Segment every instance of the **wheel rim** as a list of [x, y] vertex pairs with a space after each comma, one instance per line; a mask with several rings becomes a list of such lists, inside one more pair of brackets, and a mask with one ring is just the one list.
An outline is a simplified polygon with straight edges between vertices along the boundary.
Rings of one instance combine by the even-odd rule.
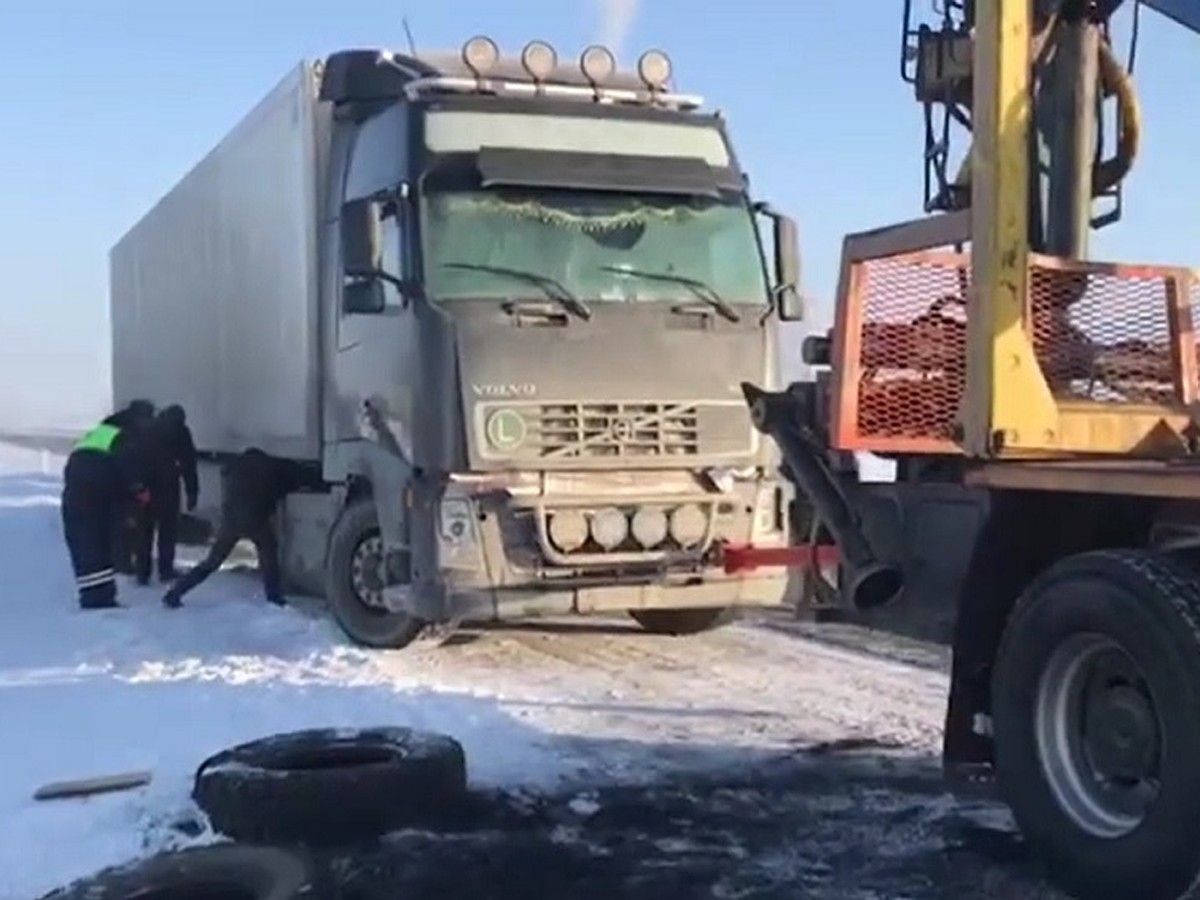
[[382, 537], [378, 535], [370, 535], [358, 543], [351, 557], [350, 576], [351, 587], [355, 596], [364, 607], [374, 612], [383, 613], [387, 611], [383, 596], [384, 583], [381, 576], [384, 551]]
[[1052, 653], [1040, 680], [1035, 708], [1035, 726], [1038, 752], [1045, 775], [1059, 805], [1078, 827], [1099, 838], [1120, 838], [1136, 829], [1146, 817], [1160, 790], [1163, 745], [1161, 720], [1144, 676], [1127, 651], [1109, 637], [1083, 633], [1064, 642]]

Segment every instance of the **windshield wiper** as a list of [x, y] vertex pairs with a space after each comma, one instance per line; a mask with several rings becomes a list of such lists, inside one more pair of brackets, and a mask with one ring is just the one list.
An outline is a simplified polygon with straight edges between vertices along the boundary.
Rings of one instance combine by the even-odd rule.
[[590, 309], [559, 282], [551, 277], [533, 272], [494, 265], [459, 262], [447, 262], [442, 264], [445, 268], [487, 272], [504, 275], [525, 281], [540, 288], [552, 299], [569, 312], [584, 320], [590, 320], [592, 314]]
[[680, 284], [690, 288], [700, 298], [715, 309], [730, 322], [739, 322], [742, 316], [713, 288], [705, 282], [698, 279], [672, 273], [663, 273], [618, 266], [605, 265], [600, 267], [604, 271], [630, 275], [647, 279]]

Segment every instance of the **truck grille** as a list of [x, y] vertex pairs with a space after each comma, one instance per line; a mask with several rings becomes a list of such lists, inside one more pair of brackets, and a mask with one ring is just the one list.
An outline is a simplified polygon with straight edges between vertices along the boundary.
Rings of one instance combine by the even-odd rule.
[[491, 459], [546, 463], [594, 460], [714, 460], [745, 456], [757, 451], [757, 439], [744, 404], [736, 401], [599, 401], [577, 402], [565, 401], [478, 403], [473, 411], [480, 454]]
[[575, 403], [545, 404], [530, 410], [533, 421], [529, 422], [532, 441], [538, 455], [544, 459], [659, 457], [695, 456], [700, 453], [700, 424], [697, 406], [691, 403]]

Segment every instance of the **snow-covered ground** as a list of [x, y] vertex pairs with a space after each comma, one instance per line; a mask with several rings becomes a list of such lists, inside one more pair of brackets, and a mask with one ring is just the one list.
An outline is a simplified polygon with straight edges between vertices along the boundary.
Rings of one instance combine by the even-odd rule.
[[[450, 732], [466, 746], [472, 780], [479, 785], [543, 787], [563, 782], [628, 782], [682, 769], [755, 766], [813, 744], [850, 737], [878, 741], [915, 756], [937, 752], [946, 682], [937, 668], [890, 661], [774, 630], [743, 625], [687, 640], [651, 637], [618, 623], [586, 622], [579, 629], [544, 623], [390, 653], [367, 653], [351, 647], [311, 603], [278, 610], [262, 601], [254, 573], [224, 571], [190, 595], [183, 611], [167, 611], [158, 602], [159, 588], [121, 584], [126, 610], [78, 612], [59, 522], [59, 459], [42, 450], [0, 446], [0, 720], [5, 747], [0, 789], [0, 900], [24, 900], [96, 869], [182, 842], [180, 822], [199, 821], [189, 799], [191, 774], [205, 756], [233, 743], [283, 730], [329, 725], [404, 724]], [[46, 782], [142, 769], [154, 771], [154, 783], [139, 791], [81, 800], [35, 803], [32, 792]]]

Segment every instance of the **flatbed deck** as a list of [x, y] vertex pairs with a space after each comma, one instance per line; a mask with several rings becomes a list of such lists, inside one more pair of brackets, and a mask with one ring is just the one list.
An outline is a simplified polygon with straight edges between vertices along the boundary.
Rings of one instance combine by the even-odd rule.
[[1074, 460], [1055, 460], [987, 462], [968, 468], [964, 478], [964, 484], [976, 487], [1059, 491], [1184, 499], [1200, 499], [1200, 459], [1144, 460]]

